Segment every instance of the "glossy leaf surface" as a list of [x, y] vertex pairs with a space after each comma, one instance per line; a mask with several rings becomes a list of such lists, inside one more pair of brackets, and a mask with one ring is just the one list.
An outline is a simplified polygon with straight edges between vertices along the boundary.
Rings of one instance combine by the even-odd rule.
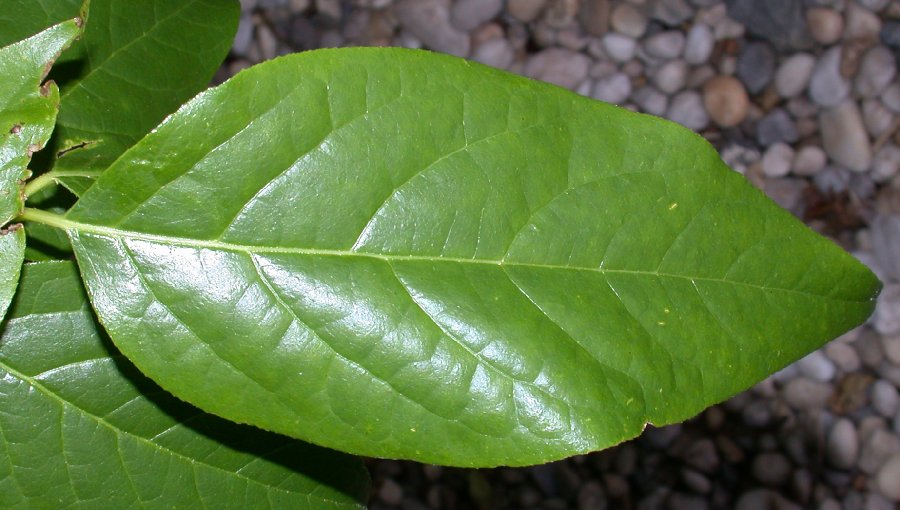
[[25, 245], [25, 237], [23, 228], [16, 228], [12, 231], [0, 230], [0, 319], [4, 316], [16, 290], [24, 257]]
[[78, 194], [84, 191], [99, 172], [185, 101], [204, 88], [228, 52], [238, 22], [239, 4], [236, 0], [145, 0], [138, 2], [111, 0], [92, 0], [81, 48], [83, 59], [73, 63], [62, 89], [62, 104], [54, 150], [59, 151], [79, 147], [64, 154], [53, 167], [58, 171], [67, 173], [60, 180]]
[[39, 32], [52, 25], [74, 18], [79, 15], [83, 0], [3, 0], [0, 10], [0, 46], [4, 46], [27, 38]]
[[659, 425], [683, 420], [747, 387], [864, 320], [871, 312], [880, 283], [862, 264], [776, 206], [724, 164], [704, 140], [681, 127], [453, 57], [400, 49], [348, 49], [310, 52], [262, 64], [197, 97], [116, 162], [65, 217], [32, 217], [67, 229], [98, 314], [123, 352], [167, 390], [213, 413], [347, 451], [457, 465], [530, 464], [603, 448], [639, 434], [647, 421]]
[[0, 508], [293, 508], [338, 509], [363, 508], [368, 477], [357, 459], [216, 418], [174, 399], [140, 374], [104, 337], [91, 312], [74, 264], [63, 261], [26, 265], [17, 299], [0, 336]]

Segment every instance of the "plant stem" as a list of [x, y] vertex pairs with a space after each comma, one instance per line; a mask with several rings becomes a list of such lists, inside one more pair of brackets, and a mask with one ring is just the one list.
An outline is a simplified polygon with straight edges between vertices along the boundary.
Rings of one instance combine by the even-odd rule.
[[101, 175], [99, 171], [78, 170], [66, 171], [53, 170], [34, 178], [27, 183], [24, 189], [24, 193], [26, 197], [31, 196], [49, 185], [58, 183], [58, 179], [62, 177], [78, 177], [95, 178]]
[[64, 230], [70, 226], [68, 221], [61, 215], [38, 209], [26, 207], [17, 219], [23, 221], [29, 221], [46, 225]]

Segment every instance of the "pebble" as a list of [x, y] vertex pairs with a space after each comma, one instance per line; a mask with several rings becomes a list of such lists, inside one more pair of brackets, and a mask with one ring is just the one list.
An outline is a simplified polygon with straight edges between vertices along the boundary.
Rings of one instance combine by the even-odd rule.
[[868, 136], [856, 101], [849, 99], [832, 108], [822, 111], [819, 116], [819, 123], [823, 146], [830, 158], [839, 164], [851, 170], [862, 172], [868, 170], [872, 161], [872, 151]]
[[705, 127], [709, 121], [709, 117], [704, 107], [702, 96], [698, 93], [694, 91], [683, 91], [673, 97], [666, 113], [667, 118], [688, 128], [694, 130], [699, 130]]
[[894, 20], [888, 20], [883, 24], [880, 36], [881, 41], [885, 44], [896, 49], [900, 48], [900, 21]]
[[792, 98], [799, 95], [807, 88], [816, 62], [815, 57], [808, 53], [797, 53], [792, 55], [782, 62], [775, 74], [774, 82], [776, 90], [781, 97], [786, 98]]
[[652, 18], [659, 21], [668, 26], [676, 26], [686, 21], [694, 15], [694, 8], [685, 0], [650, 0], [650, 10]]
[[589, 480], [582, 485], [578, 493], [577, 499], [578, 503], [578, 510], [605, 510], [607, 507], [606, 495], [603, 486], [600, 482], [593, 480]]
[[882, 347], [886, 357], [893, 364], [900, 367], [900, 336], [894, 336], [892, 337], [882, 337]]
[[685, 42], [685, 36], [681, 31], [671, 30], [657, 33], [645, 39], [643, 46], [648, 55], [657, 58], [667, 60], [680, 56], [684, 50]]
[[787, 483], [792, 469], [791, 463], [784, 455], [774, 452], [766, 452], [758, 455], [753, 459], [751, 470], [754, 477], [765, 485], [772, 486], [780, 486]]
[[859, 438], [855, 426], [851, 420], [847, 418], [839, 418], [832, 426], [827, 436], [826, 449], [826, 455], [831, 465], [839, 469], [848, 470], [852, 468], [857, 462], [859, 455]]
[[403, 502], [404, 490], [397, 482], [390, 478], [384, 479], [384, 481], [378, 492], [378, 496], [380, 500], [389, 505], [398, 506]]
[[900, 82], [895, 82], [887, 87], [880, 96], [881, 101], [885, 106], [896, 114], [900, 114]]
[[900, 258], [896, 254], [900, 253], [900, 215], [894, 214], [878, 214], [871, 223], [871, 236], [872, 250], [876, 261], [888, 277], [896, 281], [900, 281]]
[[675, 59], [667, 62], [658, 68], [653, 75], [652, 80], [657, 89], [667, 94], [673, 94], [684, 88], [687, 79], [688, 71], [688, 65], [683, 59]]
[[789, 381], [783, 389], [783, 395], [787, 403], [793, 408], [797, 410], [809, 410], [821, 408], [826, 404], [833, 391], [831, 385], [803, 377], [798, 377]]
[[[610, 21], [610, 4], [609, 0], [595, 0], [580, 3], [579, 19], [581, 26], [587, 34], [594, 36], [601, 36], [605, 34], [609, 31]], [[577, 7], [578, 2], [574, 2]]]
[[712, 489], [712, 482], [703, 474], [693, 469], [686, 468], [681, 471], [682, 479], [687, 487], [694, 492], [701, 494], [708, 494]]
[[858, 370], [862, 365], [861, 361], [855, 349], [846, 343], [840, 342], [832, 342], [825, 347], [825, 353], [835, 364], [840, 370], [846, 373]]
[[658, 116], [664, 116], [668, 108], [668, 97], [651, 86], [645, 86], [640, 88], [632, 95], [632, 99], [643, 112]]
[[602, 38], [604, 50], [609, 57], [618, 62], [626, 62], [630, 60], [634, 57], [637, 47], [637, 42], [633, 39], [629, 37], [615, 33], [608, 33]]
[[797, 150], [792, 163], [791, 172], [796, 175], [801, 176], [813, 176], [825, 167], [827, 159], [825, 152], [818, 145], [806, 145]]
[[816, 63], [811, 76], [808, 91], [811, 99], [821, 106], [830, 107], [838, 105], [850, 93], [850, 84], [841, 74], [840, 70], [842, 51], [841, 47], [833, 47], [821, 55]]
[[719, 468], [720, 462], [718, 454], [715, 445], [711, 439], [703, 438], [695, 441], [688, 447], [684, 454], [684, 461], [691, 466], [701, 472], [706, 473], [713, 473]]
[[450, 16], [446, 4], [439, 0], [398, 0], [394, 5], [394, 12], [400, 23], [426, 46], [433, 50], [463, 57], [468, 55], [470, 47], [469, 35], [457, 29], [450, 22]]
[[707, 81], [703, 88], [704, 105], [712, 120], [721, 127], [733, 127], [743, 121], [747, 114], [749, 106], [749, 98], [743, 86], [739, 80], [730, 76], [721, 75]]
[[768, 41], [781, 51], [796, 50], [803, 50], [811, 47], [812, 41], [805, 22], [803, 0], [727, 0], [729, 16], [746, 26], [749, 31], [760, 38]]
[[506, 70], [512, 63], [514, 58], [514, 51], [507, 39], [503, 38], [492, 38], [479, 45], [472, 53], [472, 59], [483, 64]]
[[814, 380], [828, 382], [834, 379], [836, 372], [836, 368], [831, 360], [820, 350], [816, 350], [799, 360], [797, 364], [801, 374]]
[[503, 5], [503, 0], [456, 0], [451, 7], [451, 15], [450, 19], [455, 27], [463, 31], [468, 32], [497, 16], [502, 11]]
[[876, 478], [876, 485], [879, 491], [886, 497], [894, 502], [900, 502], [900, 453], [890, 458], [878, 471]]
[[637, 7], [630, 3], [620, 3], [613, 9], [610, 20], [611, 26], [615, 31], [632, 38], [637, 39], [641, 38], [645, 33], [647, 29], [648, 21], [644, 15]]
[[582, 53], [560, 48], [548, 48], [532, 56], [526, 65], [525, 70], [526, 75], [533, 78], [555, 84], [564, 88], [573, 89], [577, 86], [587, 77], [591, 59]]
[[863, 424], [860, 425], [860, 435], [865, 438], [864, 444], [861, 453], [860, 458], [857, 464], [860, 470], [868, 474], [874, 474], [880, 469], [891, 456], [900, 453], [900, 439], [889, 431], [885, 429], [886, 425], [882, 418], [878, 418], [877, 427], [869, 433], [863, 432]]
[[715, 42], [712, 29], [707, 25], [700, 23], [695, 23], [688, 32], [685, 40], [684, 57], [687, 63], [693, 65], [702, 65], [708, 61], [714, 47]]
[[862, 113], [867, 132], [873, 137], [877, 137], [886, 132], [891, 128], [894, 122], [894, 116], [891, 111], [884, 106], [878, 99], [869, 99], [862, 102]]
[[623, 73], [619, 72], [612, 75], [596, 80], [591, 92], [591, 96], [599, 100], [615, 104], [622, 104], [631, 94], [631, 79]]
[[887, 143], [876, 152], [873, 161], [871, 173], [872, 179], [876, 182], [886, 182], [892, 180], [900, 171], [900, 147], [891, 143]]
[[889, 336], [900, 334], [900, 284], [886, 284], [880, 295], [876, 305], [873, 324], [875, 329], [882, 335]]
[[757, 141], [764, 147], [780, 142], [788, 143], [792, 143], [796, 142], [799, 136], [794, 122], [786, 111], [780, 108], [775, 108], [758, 121], [756, 128], [757, 134]]
[[546, 6], [547, 0], [507, 0], [507, 5], [506, 10], [512, 17], [524, 23], [534, 21], [542, 12]]
[[822, 7], [812, 7], [806, 10], [806, 18], [810, 33], [815, 41], [823, 45], [830, 45], [841, 39], [844, 29], [844, 20], [841, 14], [837, 11], [833, 9]]
[[875, 41], [878, 39], [881, 29], [881, 22], [878, 16], [873, 13], [869, 10], [853, 2], [848, 2], [845, 12], [845, 26], [843, 36], [845, 40], [854, 40]]
[[775, 54], [771, 46], [762, 42], [755, 42], [746, 45], [739, 55], [737, 63], [737, 76], [745, 85], [749, 93], [754, 94], [760, 93], [771, 81], [773, 77], [775, 69]]
[[[776, 178], [786, 176], [790, 171], [791, 165], [794, 155], [794, 151], [792, 147], [784, 143], [779, 142], [770, 145], [763, 155], [762, 161], [763, 169], [763, 173], [768, 177]], [[801, 373], [804, 368], [801, 367]]]
[[878, 96], [892, 81], [896, 75], [897, 69], [896, 57], [894, 53], [884, 46], [875, 46], [866, 51], [862, 58], [855, 82], [855, 90], [861, 97], [870, 98]]
[[881, 415], [887, 418], [893, 418], [900, 408], [900, 396], [894, 385], [887, 381], [883, 380], [878, 380], [871, 386], [871, 396], [873, 409]]

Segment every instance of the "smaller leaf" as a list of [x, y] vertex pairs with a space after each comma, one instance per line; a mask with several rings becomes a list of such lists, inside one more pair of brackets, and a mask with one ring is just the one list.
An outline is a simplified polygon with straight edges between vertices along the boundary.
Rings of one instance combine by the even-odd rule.
[[367, 474], [358, 459], [217, 418], [176, 400], [142, 375], [112, 347], [92, 316], [74, 264], [67, 261], [25, 265], [21, 287], [0, 338], [0, 508], [255, 508], [362, 509], [368, 490]]
[[8, 229], [0, 230], [0, 319], [4, 316], [17, 287], [25, 249], [25, 233], [19, 224]]
[[81, 30], [73, 20], [59, 24], [25, 40], [0, 49], [0, 104], [0, 225], [4, 224], [21, 212], [24, 200], [20, 189], [23, 180], [27, 177], [26, 169], [32, 154], [44, 146], [52, 133], [59, 103], [59, 92], [53, 82], [40, 86], [54, 60], [78, 35]]

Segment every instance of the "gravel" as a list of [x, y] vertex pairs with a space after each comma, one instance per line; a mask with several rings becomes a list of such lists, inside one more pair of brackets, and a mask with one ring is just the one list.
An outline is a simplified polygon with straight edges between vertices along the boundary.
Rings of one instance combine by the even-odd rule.
[[900, 50], [900, 0], [243, 0], [241, 20], [230, 58], [217, 81], [262, 59], [294, 51], [337, 45], [398, 45], [446, 52], [562, 86], [582, 94], [675, 121], [700, 132], [719, 150], [725, 161], [788, 210], [853, 253], [885, 281], [874, 316], [866, 323], [744, 392], [682, 424], [658, 428], [649, 426], [642, 436], [612, 449], [531, 468], [469, 470], [387, 460], [366, 460], [374, 478], [371, 508], [403, 510], [488, 508], [595, 509], [627, 508], [710, 509], [889, 509], [900, 503], [900, 133], [900, 81], [896, 67]]

